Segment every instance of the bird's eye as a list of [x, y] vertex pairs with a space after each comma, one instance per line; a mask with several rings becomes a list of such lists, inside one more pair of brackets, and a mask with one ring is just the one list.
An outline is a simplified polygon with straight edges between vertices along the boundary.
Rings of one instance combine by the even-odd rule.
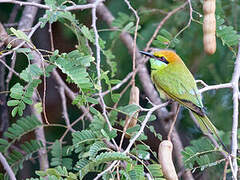
[[157, 59], [167, 64], [169, 63], [165, 57], [163, 56], [159, 56], [161, 57], [157, 57]]

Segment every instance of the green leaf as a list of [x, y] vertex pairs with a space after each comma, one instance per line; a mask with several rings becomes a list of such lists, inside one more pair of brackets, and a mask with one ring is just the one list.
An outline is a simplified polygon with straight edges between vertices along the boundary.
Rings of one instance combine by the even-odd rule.
[[224, 19], [219, 16], [217, 16], [216, 19], [216, 36], [220, 38], [222, 41], [223, 45], [225, 45], [225, 44], [229, 47], [233, 46], [238, 44], [240, 37], [240, 35], [236, 33], [238, 32], [231, 26], [222, 25], [224, 24]]
[[15, 106], [19, 104], [21, 102], [18, 100], [9, 100], [7, 103], [8, 106]]
[[35, 64], [30, 64], [27, 68], [20, 73], [20, 77], [27, 82], [29, 82], [33, 80], [34, 79], [38, 79], [43, 73], [41, 69]]
[[141, 150], [137, 150], [137, 156], [141, 159], [146, 160], [150, 160], [150, 153], [147, 151]]
[[133, 127], [129, 128], [128, 128], [126, 132], [130, 134], [137, 132], [140, 130], [140, 125], [138, 124]]
[[17, 30], [12, 27], [11, 26], [10, 31], [12, 31], [13, 34], [18, 38], [26, 41], [30, 43], [31, 42], [27, 35], [23, 32], [21, 30]]
[[43, 108], [42, 107], [42, 103], [40, 102], [35, 104], [34, 103], [34, 107], [36, 111], [36, 112], [40, 114], [42, 112]]
[[101, 129], [101, 132], [104, 137], [107, 138], [108, 141], [110, 141], [110, 138], [107, 133], [104, 129]]
[[134, 114], [135, 113], [140, 110], [140, 107], [138, 105], [132, 104], [127, 105], [122, 107], [119, 107], [119, 110], [125, 114], [130, 116]]
[[12, 117], [15, 117], [17, 113], [19, 108], [17, 107], [19, 106], [15, 107], [14, 108], [11, 113]]
[[89, 154], [91, 158], [95, 158], [95, 157], [99, 151], [101, 151], [105, 149], [107, 149], [107, 147], [105, 143], [101, 141], [96, 141], [95, 143], [91, 145], [89, 152]]
[[29, 105], [32, 105], [33, 103], [33, 102], [30, 98], [26, 97], [23, 97], [23, 102]]
[[89, 28], [87, 27], [84, 25], [83, 27], [82, 25], [81, 31], [84, 36], [88, 39], [90, 40], [90, 42], [94, 43], [95, 42], [95, 38], [93, 33], [89, 31], [91, 30], [87, 29]]
[[156, 178], [160, 178], [164, 176], [163, 175], [161, 167], [159, 164], [151, 164], [147, 166], [152, 176], [152, 177]]
[[200, 170], [204, 170], [207, 167], [209, 167], [215, 164], [216, 165], [220, 158], [220, 156], [218, 156], [219, 151], [215, 149], [215, 148], [207, 138], [203, 137], [204, 138], [199, 138], [201, 139], [191, 141], [192, 146], [188, 146], [184, 148], [184, 151], [182, 151], [183, 158], [184, 164], [187, 168], [192, 169], [194, 168], [194, 164], [198, 163], [197, 164], [200, 169]]
[[132, 161], [131, 158], [124, 154], [120, 152], [104, 152], [99, 155], [97, 155], [95, 161], [98, 163], [105, 163], [110, 161], [119, 160], [130, 162]]
[[[67, 74], [76, 85], [83, 91], [93, 91], [92, 86], [93, 88], [93, 85], [86, 70], [86, 65], [87, 67], [92, 60], [93, 62], [93, 58], [90, 56], [83, 56], [78, 50], [74, 50], [76, 51], [73, 51], [68, 54], [62, 54], [61, 57], [58, 57], [55, 62], [57, 66], [61, 69], [63, 73]], [[89, 62], [85, 63], [87, 62], [82, 62], [81, 59], [86, 59], [84, 60]]]
[[119, 93], [117, 94], [111, 94], [111, 97], [114, 103], [118, 102], [120, 98], [121, 97]]
[[[7, 146], [4, 146], [4, 152], [6, 152], [11, 145], [18, 139], [22, 137], [22, 136], [40, 126], [42, 124], [33, 116], [28, 116], [24, 118], [21, 118], [11, 125], [8, 129], [3, 135], [5, 137], [9, 138], [10, 141]], [[17, 107], [13, 108], [17, 110], [13, 110], [12, 113], [15, 112], [15, 116], [18, 110], [18, 105]], [[0, 146], [1, 148], [1, 143]]]
[[120, 83], [122, 81], [117, 79], [112, 79], [111, 78], [110, 83], [114, 85]]
[[[149, 122], [156, 120], [156, 116], [155, 115], [151, 115], [148, 121]], [[140, 122], [143, 122], [146, 116], [147, 115], [143, 115], [138, 118]]]
[[90, 103], [94, 104], [98, 104], [98, 100], [94, 98], [90, 97], [86, 97], [86, 100]]

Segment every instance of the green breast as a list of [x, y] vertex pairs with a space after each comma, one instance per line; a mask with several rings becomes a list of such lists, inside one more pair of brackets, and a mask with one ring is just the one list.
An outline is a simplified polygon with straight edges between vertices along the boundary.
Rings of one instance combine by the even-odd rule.
[[201, 100], [200, 93], [199, 93], [196, 85], [195, 80], [190, 72], [187, 68], [184, 63], [173, 64], [169, 63], [167, 67], [156, 70], [152, 70], [151, 76], [153, 81], [157, 87], [157, 88], [162, 90], [172, 98], [176, 100], [181, 102], [186, 101], [190, 102], [199, 107], [199, 108], [203, 108], [203, 105]]

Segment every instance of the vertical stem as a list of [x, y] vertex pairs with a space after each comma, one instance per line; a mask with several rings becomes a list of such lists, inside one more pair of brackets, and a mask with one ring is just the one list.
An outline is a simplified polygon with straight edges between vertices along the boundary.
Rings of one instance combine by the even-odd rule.
[[102, 107], [103, 111], [103, 115], [108, 125], [110, 132], [112, 129], [112, 127], [107, 115], [106, 106], [103, 97], [102, 93], [101, 78], [101, 70], [100, 66], [101, 62], [100, 54], [99, 37], [96, 25], [96, 19], [97, 21], [96, 13], [96, 9], [99, 3], [103, 1], [100, 0], [98, 0], [94, 2], [95, 6], [95, 7], [92, 8], [92, 26], [94, 31], [95, 37], [96, 55], [97, 64], [96, 62], [97, 74], [98, 80], [97, 82], [99, 90], [99, 93], [100, 103]]
[[128, 6], [128, 8], [132, 11], [133, 11], [134, 14], [136, 18], [136, 25], [134, 34], [133, 47], [133, 53], [132, 57], [133, 65], [132, 63], [133, 72], [132, 81], [132, 85], [135, 86], [135, 82], [136, 68], [136, 51], [137, 47], [136, 46], [137, 34], [139, 22], [140, 20], [136, 10], [133, 8], [128, 0], [125, 0], [125, 2]]
[[238, 87], [240, 72], [240, 43], [239, 41], [237, 58], [236, 58], [234, 70], [232, 78], [233, 94], [233, 115], [232, 132], [231, 149], [231, 153], [233, 157], [232, 159], [233, 163], [233, 177], [237, 177], [238, 168], [237, 161], [236, 157], [237, 157], [238, 142], [237, 139], [238, 120], [239, 112], [238, 106], [239, 106], [238, 100], [239, 96], [239, 87]]
[[1, 152], [0, 153], [0, 161], [4, 168], [8, 174], [11, 180], [16, 180], [15, 174], [14, 173], [12, 169], [9, 165], [7, 161]]

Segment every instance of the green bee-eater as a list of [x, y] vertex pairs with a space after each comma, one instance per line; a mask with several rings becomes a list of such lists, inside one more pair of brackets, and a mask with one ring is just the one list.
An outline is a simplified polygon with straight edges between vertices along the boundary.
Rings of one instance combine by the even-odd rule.
[[162, 98], [164, 94], [164, 96], [172, 99], [176, 101], [180, 104], [192, 111], [193, 114], [197, 120], [203, 133], [207, 134], [208, 132], [212, 133], [218, 137], [215, 126], [209, 120], [204, 111], [204, 107], [201, 98], [201, 96], [198, 90], [194, 77], [185, 65], [181, 58], [172, 50], [162, 50], [152, 53], [142, 51], [139, 52], [150, 57], [151, 71], [151, 78]]

